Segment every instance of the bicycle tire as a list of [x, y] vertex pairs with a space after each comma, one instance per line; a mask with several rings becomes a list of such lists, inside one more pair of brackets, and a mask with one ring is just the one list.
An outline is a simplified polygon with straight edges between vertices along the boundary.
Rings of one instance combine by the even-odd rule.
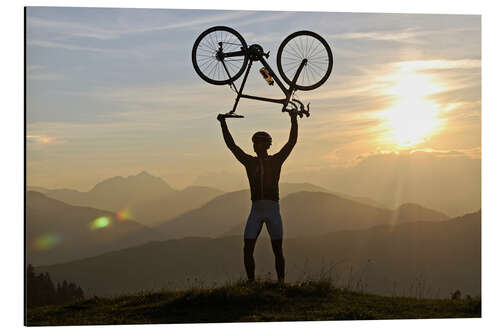
[[281, 76], [288, 85], [292, 84], [293, 78], [302, 60], [307, 59], [308, 61], [300, 74], [295, 86], [299, 90], [311, 90], [319, 87], [326, 82], [332, 72], [333, 66], [333, 54], [326, 40], [316, 33], [304, 30], [295, 32], [285, 38], [279, 47], [277, 55], [277, 62], [278, 70]]
[[248, 63], [248, 57], [246, 53], [237, 59], [224, 60], [229, 76], [221, 62], [215, 55], [217, 51], [219, 42], [226, 44], [229, 52], [237, 51], [240, 48], [246, 52], [247, 46], [246, 42], [240, 34], [235, 30], [229, 27], [223, 26], [214, 26], [201, 33], [195, 41], [192, 50], [192, 63], [197, 74], [205, 81], [211, 84], [218, 85], [229, 84], [239, 78], [243, 73]]

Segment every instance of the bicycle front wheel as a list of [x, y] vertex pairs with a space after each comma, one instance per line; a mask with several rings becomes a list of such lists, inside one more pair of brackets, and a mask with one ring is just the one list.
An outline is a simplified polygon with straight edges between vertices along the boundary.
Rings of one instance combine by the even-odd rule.
[[295, 87], [300, 90], [311, 90], [317, 88], [326, 82], [332, 71], [333, 67], [333, 54], [327, 42], [319, 35], [310, 31], [299, 31], [290, 35], [283, 41], [279, 47], [277, 55], [277, 64], [279, 72], [287, 84], [291, 85], [294, 77], [302, 61], [306, 59], [307, 61], [300, 74], [296, 82]]
[[209, 83], [217, 85], [222, 85], [231, 83], [242, 75], [248, 63], [248, 58], [246, 53], [247, 45], [242, 36], [235, 30], [231, 28], [223, 26], [215, 26], [204, 31], [196, 40], [193, 46], [192, 53], [192, 63], [197, 74], [204, 80]]

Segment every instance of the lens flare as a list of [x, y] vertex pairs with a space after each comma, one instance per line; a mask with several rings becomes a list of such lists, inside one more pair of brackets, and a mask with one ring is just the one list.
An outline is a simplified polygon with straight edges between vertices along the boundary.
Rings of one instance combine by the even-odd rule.
[[35, 249], [40, 250], [49, 250], [53, 248], [59, 244], [61, 240], [61, 236], [59, 234], [51, 233], [46, 233], [36, 237], [34, 241], [34, 245]]
[[48, 137], [43, 137], [42, 140], [43, 143], [50, 143], [54, 140], [52, 138]]
[[103, 216], [104, 217], [99, 217], [92, 221], [90, 225], [90, 229], [92, 230], [96, 230], [108, 227], [111, 223], [111, 221], [109, 217]]
[[116, 213], [116, 219], [120, 221], [129, 220], [133, 218], [132, 212], [131, 212], [130, 208], [124, 208]]

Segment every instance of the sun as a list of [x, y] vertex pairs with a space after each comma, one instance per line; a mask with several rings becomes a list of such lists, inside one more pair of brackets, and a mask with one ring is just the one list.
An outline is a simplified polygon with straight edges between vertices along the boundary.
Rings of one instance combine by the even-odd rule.
[[390, 108], [384, 110], [379, 113], [379, 117], [384, 120], [384, 126], [386, 129], [384, 136], [384, 140], [403, 148], [407, 148], [416, 145], [425, 141], [435, 134], [443, 122], [439, 117], [440, 105], [429, 99], [429, 95], [442, 91], [442, 87], [428, 74], [416, 71], [413, 66], [401, 66], [397, 72], [393, 75], [385, 77], [386, 82], [391, 82], [386, 91], [387, 94], [395, 97], [395, 101]]

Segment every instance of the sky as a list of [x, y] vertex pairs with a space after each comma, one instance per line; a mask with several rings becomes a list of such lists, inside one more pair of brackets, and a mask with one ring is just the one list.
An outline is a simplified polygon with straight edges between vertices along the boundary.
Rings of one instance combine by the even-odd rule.
[[[276, 70], [276, 54], [281, 41], [296, 30], [311, 30], [324, 37], [334, 52], [334, 70], [328, 81], [316, 90], [297, 93], [300, 99], [311, 104], [311, 117], [299, 119], [299, 140], [282, 173], [282, 180], [307, 181], [310, 174], [323, 175], [350, 168], [381, 155], [399, 156], [423, 153], [439, 158], [479, 159], [481, 155], [481, 17], [472, 15], [369, 14], [322, 12], [216, 11], [196, 10], [29, 7], [27, 11], [26, 51], [27, 183], [32, 186], [88, 190], [99, 181], [116, 175], [127, 176], [145, 170], [162, 178], [173, 187], [181, 188], [217, 175], [236, 175], [245, 182], [243, 169], [225, 147], [216, 116], [231, 109], [235, 96], [228, 86], [209, 85], [196, 75], [191, 62], [191, 50], [196, 36], [213, 25], [227, 25], [240, 32], [248, 44], [258, 43], [270, 52], [269, 64]], [[252, 154], [251, 135], [258, 130], [268, 131], [274, 138], [270, 154], [277, 152], [287, 140], [290, 122], [279, 105], [242, 99], [237, 111], [246, 118], [227, 120], [237, 145]], [[281, 98], [281, 90], [267, 85], [255, 69], [244, 92], [270, 97]]]

